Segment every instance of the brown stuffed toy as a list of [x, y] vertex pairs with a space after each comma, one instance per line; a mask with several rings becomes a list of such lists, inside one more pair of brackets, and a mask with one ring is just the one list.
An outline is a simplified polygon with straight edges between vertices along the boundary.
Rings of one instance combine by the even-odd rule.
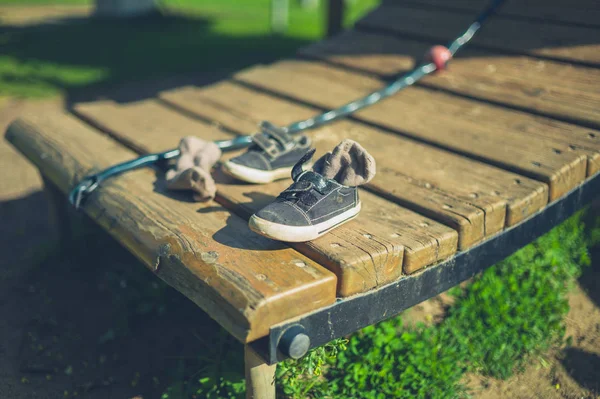
[[214, 198], [216, 193], [216, 185], [210, 173], [212, 167], [219, 159], [221, 155], [221, 151], [215, 143], [206, 141], [192, 136], [183, 138], [180, 142], [179, 149], [181, 153], [178, 158], [174, 169], [167, 171], [166, 176], [167, 189], [176, 190], [191, 190], [194, 192], [193, 197], [196, 201], [207, 201]]

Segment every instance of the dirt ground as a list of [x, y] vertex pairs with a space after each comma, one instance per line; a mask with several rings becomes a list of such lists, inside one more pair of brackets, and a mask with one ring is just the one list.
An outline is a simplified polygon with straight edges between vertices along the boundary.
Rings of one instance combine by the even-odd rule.
[[[218, 328], [203, 312], [172, 290], [164, 291], [134, 258], [109, 238], [95, 232], [69, 251], [57, 252], [56, 236], [48, 222], [48, 208], [37, 171], [4, 140], [0, 140], [0, 321], [0, 399], [57, 398], [83, 397], [96, 399], [159, 398], [168, 381], [194, 372], [188, 361], [198, 354], [210, 352], [212, 343], [204, 341], [205, 332]], [[482, 399], [511, 398], [600, 398], [600, 249], [593, 252], [593, 266], [586, 271], [570, 298], [571, 308], [567, 318], [568, 334], [573, 337], [572, 345], [533, 359], [524, 372], [504, 382], [471, 376], [468, 384], [474, 389], [474, 397]], [[28, 103], [0, 97], [0, 131], [4, 132], [8, 123], [24, 111], [63, 107], [61, 100]], [[447, 298], [443, 296], [418, 305], [409, 312], [412, 319], [434, 322], [441, 317]], [[232, 342], [235, 351], [242, 352]]]

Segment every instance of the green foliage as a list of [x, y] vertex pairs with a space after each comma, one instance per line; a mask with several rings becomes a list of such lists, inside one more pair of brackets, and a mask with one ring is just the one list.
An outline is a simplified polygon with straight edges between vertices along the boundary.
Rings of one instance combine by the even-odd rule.
[[446, 398], [459, 396], [465, 391], [459, 382], [463, 372], [462, 368], [458, 365], [459, 355], [454, 348], [445, 346], [445, 335], [438, 330], [420, 325], [415, 328], [403, 329], [401, 318], [397, 318], [364, 329], [350, 339], [349, 348], [346, 352], [340, 354], [334, 368], [330, 369], [328, 374], [331, 397], [344, 397], [378, 399], [393, 398]]
[[346, 350], [348, 342], [346, 339], [336, 339], [321, 347], [313, 349], [302, 358], [298, 360], [290, 360], [280, 363], [277, 368], [276, 377], [282, 388], [283, 393], [293, 398], [305, 398], [308, 392], [314, 390], [315, 394], [312, 396], [319, 397], [317, 392], [322, 392], [326, 390], [326, 382], [323, 378], [319, 378], [322, 374], [324, 366], [335, 361], [337, 355]]
[[[568, 311], [567, 294], [583, 267], [589, 263], [587, 245], [598, 237], [599, 221], [590, 223], [592, 227], [586, 232], [581, 212], [536, 241], [476, 277], [463, 289], [456, 287], [449, 292], [456, 300], [442, 323], [432, 326], [403, 327], [400, 317], [365, 328], [350, 338], [347, 350], [330, 360], [326, 373], [318, 379], [299, 368], [287, 365], [288, 371], [302, 375], [279, 380], [285, 392], [293, 398], [305, 398], [307, 393], [313, 398], [455, 398], [466, 397], [468, 393], [461, 383], [465, 373], [470, 371], [499, 378], [507, 378], [522, 367], [527, 360], [554, 345], [563, 345], [565, 332], [564, 317]], [[302, 390], [290, 385], [291, 381], [301, 381]], [[313, 388], [311, 392], [306, 391], [307, 386]]]
[[457, 300], [441, 327], [447, 329], [452, 337], [451, 345], [455, 345], [463, 354], [463, 361], [474, 371], [497, 378], [508, 378], [532, 354], [540, 353], [553, 345], [561, 344], [566, 330], [562, 319], [568, 311], [567, 293], [575, 279], [579, 276], [582, 266], [589, 264], [583, 226], [578, 215], [474, 279], [472, 283], [456, 295]]

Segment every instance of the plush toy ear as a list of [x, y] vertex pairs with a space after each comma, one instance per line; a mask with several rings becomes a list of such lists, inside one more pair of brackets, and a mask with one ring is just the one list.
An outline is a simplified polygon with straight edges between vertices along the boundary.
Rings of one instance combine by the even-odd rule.
[[336, 180], [339, 183], [346, 186], [359, 186], [367, 183], [375, 176], [376, 170], [376, 164], [374, 158], [359, 144], [352, 140], [346, 139], [336, 146], [332, 152], [325, 155], [315, 163], [313, 170], [327, 178]]

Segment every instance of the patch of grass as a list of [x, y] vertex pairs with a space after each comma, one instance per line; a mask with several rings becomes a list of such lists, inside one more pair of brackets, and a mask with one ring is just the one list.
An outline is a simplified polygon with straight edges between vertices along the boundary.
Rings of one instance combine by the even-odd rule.
[[443, 327], [449, 330], [456, 345], [461, 349], [465, 363], [473, 370], [488, 376], [505, 379], [522, 366], [527, 356], [545, 351], [551, 346], [561, 344], [565, 333], [563, 318], [569, 310], [567, 294], [584, 266], [589, 264], [584, 226], [579, 217], [575, 217], [478, 277], [463, 291], [454, 293], [457, 297], [456, 306], [451, 308]]
[[[298, 48], [322, 37], [325, 24], [325, 3], [319, 8], [306, 10], [291, 0], [289, 29], [282, 35], [272, 34], [270, 26], [270, 0], [249, 0], [245, 1], [223, 0], [163, 0], [158, 3], [162, 14], [130, 20], [101, 20], [90, 18], [76, 18], [66, 23], [53, 26], [0, 26], [0, 44], [3, 49], [0, 59], [0, 91], [5, 95], [29, 98], [38, 98], [70, 93], [94, 85], [119, 84], [125, 82], [164, 78], [176, 75], [199, 74], [226, 74], [257, 63], [263, 63], [293, 55]], [[359, 0], [349, 3], [345, 24], [350, 24], [366, 11], [377, 4], [379, 0]], [[35, 4], [56, 4], [62, 1], [35, 0]], [[70, 4], [86, 4], [86, 0], [63, 0]], [[14, 0], [0, 0], [0, 5], [14, 4]]]
[[[290, 387], [288, 381], [282, 379], [282, 390], [294, 398], [306, 398], [306, 388], [315, 386], [309, 395], [314, 398], [447, 398], [468, 397], [468, 392], [461, 382], [466, 372], [474, 372], [498, 378], [507, 378], [520, 369], [531, 356], [565, 342], [565, 327], [563, 319], [568, 311], [567, 294], [584, 266], [589, 264], [587, 250], [591, 238], [598, 240], [598, 220], [587, 234], [581, 212], [536, 241], [478, 276], [464, 289], [456, 288], [450, 293], [457, 298], [443, 322], [433, 326], [403, 327], [401, 316], [364, 329], [349, 338], [348, 349], [329, 361], [327, 372], [319, 379], [306, 373], [294, 380], [299, 386]], [[283, 368], [291, 367], [284, 363]]]
[[347, 349], [348, 340], [341, 338], [332, 341], [321, 347], [312, 350], [299, 360], [291, 360], [280, 363], [277, 368], [276, 377], [283, 394], [293, 397], [305, 398], [309, 393], [316, 392], [327, 392], [326, 380], [321, 378], [324, 368], [326, 369], [328, 364], [336, 360], [337, 356]]

